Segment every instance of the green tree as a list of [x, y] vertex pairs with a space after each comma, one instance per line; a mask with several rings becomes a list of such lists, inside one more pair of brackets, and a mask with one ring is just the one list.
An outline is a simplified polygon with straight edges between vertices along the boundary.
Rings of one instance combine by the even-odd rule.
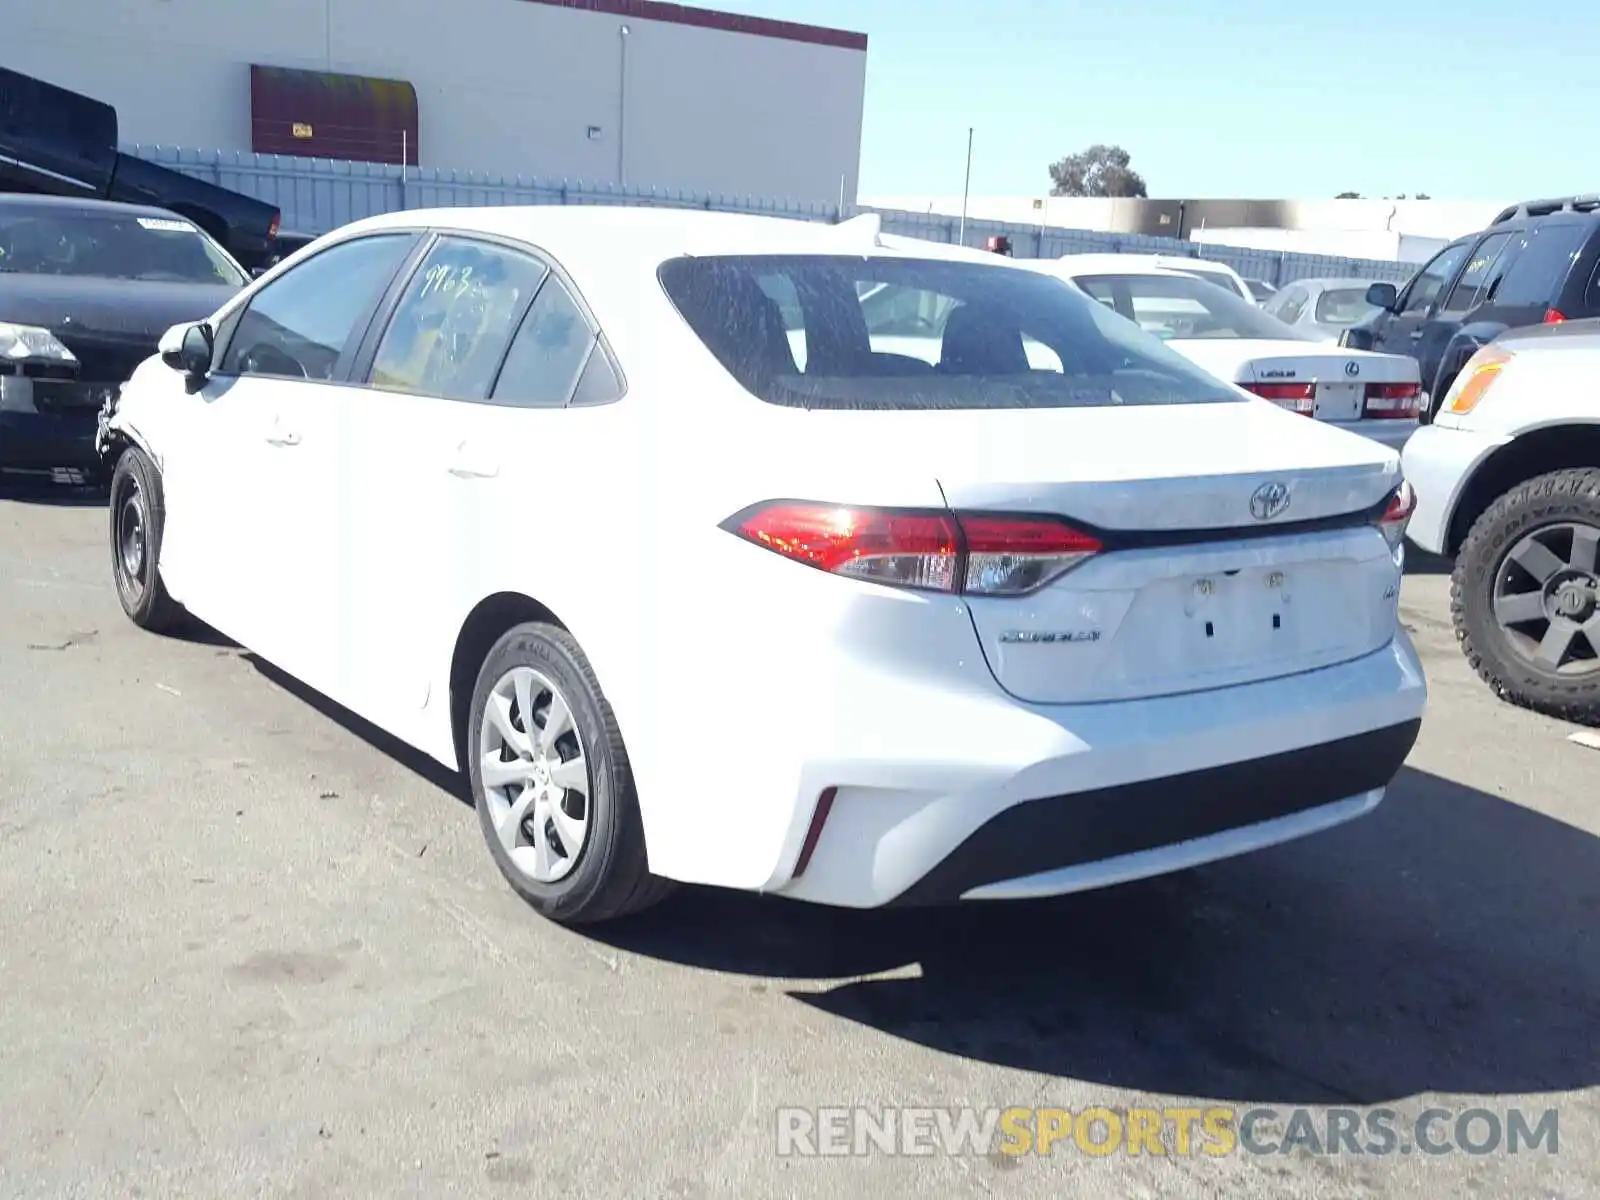
[[1116, 145], [1094, 144], [1082, 151], [1062, 158], [1051, 164], [1048, 169], [1052, 184], [1051, 195], [1066, 197], [1113, 197], [1146, 198], [1148, 194], [1145, 181], [1130, 165], [1131, 158], [1127, 151]]

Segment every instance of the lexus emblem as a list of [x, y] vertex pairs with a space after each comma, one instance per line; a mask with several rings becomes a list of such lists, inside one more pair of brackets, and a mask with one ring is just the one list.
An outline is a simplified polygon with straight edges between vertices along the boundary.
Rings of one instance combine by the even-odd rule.
[[1268, 521], [1277, 517], [1287, 510], [1290, 504], [1290, 494], [1288, 486], [1281, 482], [1270, 482], [1262, 485], [1255, 490], [1250, 499], [1249, 506], [1252, 517], [1259, 521]]
[[1359, 376], [1360, 370], [1359, 363], [1354, 360], [1350, 360], [1345, 364], [1344, 371], [1347, 376], [1353, 378]]

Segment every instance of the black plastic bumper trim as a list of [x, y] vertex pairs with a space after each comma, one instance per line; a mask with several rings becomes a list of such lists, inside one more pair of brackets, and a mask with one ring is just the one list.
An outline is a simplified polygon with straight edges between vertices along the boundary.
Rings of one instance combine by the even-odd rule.
[[975, 888], [1175, 844], [1295, 814], [1388, 786], [1400, 769], [1419, 736], [1419, 719], [1353, 736], [1262, 758], [1102, 789], [1028, 801], [1004, 810], [978, 829], [927, 874], [890, 903], [893, 907], [951, 903]]

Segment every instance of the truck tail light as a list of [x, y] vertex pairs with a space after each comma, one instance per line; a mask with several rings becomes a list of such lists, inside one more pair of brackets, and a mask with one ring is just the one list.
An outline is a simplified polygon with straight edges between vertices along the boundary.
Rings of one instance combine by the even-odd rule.
[[1368, 383], [1365, 387], [1365, 396], [1363, 412], [1366, 418], [1390, 419], [1414, 419], [1419, 415], [1422, 403], [1420, 384], [1415, 382], [1405, 383]]
[[1308, 416], [1314, 415], [1315, 403], [1315, 382], [1302, 383], [1246, 383], [1239, 385], [1256, 396], [1270, 401], [1289, 411]]
[[721, 528], [792, 560], [831, 573], [895, 587], [982, 596], [1016, 596], [1037, 590], [1104, 549], [1098, 539], [1057, 518], [927, 510], [854, 507], [782, 500], [754, 506], [728, 519]]

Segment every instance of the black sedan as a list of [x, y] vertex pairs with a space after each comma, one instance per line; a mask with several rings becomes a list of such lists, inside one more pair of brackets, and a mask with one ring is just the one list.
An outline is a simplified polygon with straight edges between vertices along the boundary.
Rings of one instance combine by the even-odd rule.
[[93, 476], [100, 468], [94, 445], [98, 412], [142, 360], [155, 353], [160, 335], [173, 325], [209, 316], [249, 281], [246, 273], [221, 247], [189, 221], [161, 209], [99, 201], [28, 195], [0, 195], [0, 469], [71, 469]]

